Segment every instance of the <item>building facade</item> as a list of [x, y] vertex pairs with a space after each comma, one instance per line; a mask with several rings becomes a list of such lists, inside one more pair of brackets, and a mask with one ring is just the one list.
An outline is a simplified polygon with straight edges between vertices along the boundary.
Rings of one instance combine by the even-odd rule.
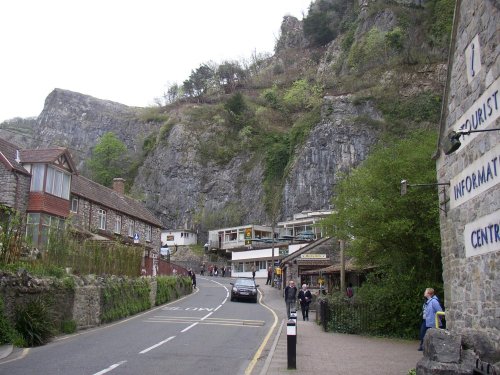
[[443, 277], [445, 289], [444, 300], [447, 327], [451, 333], [462, 336], [462, 350], [471, 348], [479, 359], [489, 362], [500, 360], [500, 152], [500, 93], [500, 64], [499, 57], [500, 35], [500, 8], [497, 1], [485, 0], [457, 0], [452, 38], [449, 69], [440, 132], [439, 149], [437, 155], [437, 183], [450, 183], [446, 200], [440, 195], [441, 212], [440, 225], [442, 244]]
[[67, 149], [59, 148], [32, 150], [22, 150], [0, 138], [0, 204], [4, 211], [16, 212], [24, 219], [27, 240], [34, 248], [43, 249], [53, 232], [63, 229], [69, 218], [76, 229], [97, 240], [112, 240], [145, 246], [145, 258], [158, 259], [161, 242], [162, 223], [139, 202], [124, 194], [124, 180], [115, 178], [113, 190], [78, 175], [71, 156]]

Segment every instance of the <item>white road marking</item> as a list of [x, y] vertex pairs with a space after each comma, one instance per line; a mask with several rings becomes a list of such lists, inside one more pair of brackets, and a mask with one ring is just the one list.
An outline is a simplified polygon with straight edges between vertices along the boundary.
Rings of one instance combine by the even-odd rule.
[[175, 338], [175, 336], [172, 336], [167, 339], [160, 342], [159, 343], [152, 346], [140, 352], [139, 354], [143, 354], [155, 348], [160, 346], [169, 341]]
[[180, 332], [183, 333], [187, 331], [192, 328], [198, 324], [198, 322], [194, 323], [189, 326]]
[[101, 375], [111, 371], [121, 365], [127, 362], [128, 361], [122, 361], [117, 363], [116, 363], [105, 369], [101, 371], [94, 374], [92, 375]]

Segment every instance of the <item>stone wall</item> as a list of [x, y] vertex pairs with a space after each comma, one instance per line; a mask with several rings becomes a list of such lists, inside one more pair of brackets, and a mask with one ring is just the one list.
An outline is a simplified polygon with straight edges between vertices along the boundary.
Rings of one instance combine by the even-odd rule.
[[[0, 297], [4, 302], [5, 316], [14, 323], [17, 308], [21, 308], [31, 301], [40, 298], [48, 304], [56, 327], [60, 327], [62, 322], [72, 320], [76, 323], [77, 329], [86, 329], [101, 325], [101, 317], [103, 310], [103, 292], [105, 283], [103, 279], [95, 276], [78, 277], [72, 276], [64, 281], [54, 278], [35, 278], [25, 271], [20, 271], [16, 274], [11, 274], [0, 271]], [[149, 278], [151, 291], [150, 296], [151, 307], [155, 306], [157, 287], [156, 278]], [[177, 295], [182, 296], [190, 293], [190, 290], [184, 290], [181, 285], [177, 285]]]
[[[500, 131], [478, 132], [459, 137], [462, 145], [451, 154], [449, 132], [454, 131], [500, 128], [499, 66], [500, 12], [497, 0], [458, 0], [456, 11], [444, 113], [440, 134], [440, 147], [437, 160], [437, 182], [451, 182], [447, 192], [450, 199], [446, 202], [440, 197], [442, 208], [447, 207], [441, 214], [442, 257], [447, 327], [452, 335], [459, 335], [462, 349], [470, 348], [479, 359], [492, 363], [500, 361], [500, 239], [499, 235], [500, 213]], [[462, 355], [459, 361], [471, 360]], [[427, 360], [434, 353], [425, 353]]]
[[31, 180], [30, 176], [11, 171], [6, 168], [3, 163], [0, 163], [0, 186], [2, 186], [2, 193], [0, 199], [0, 203], [15, 209], [21, 213], [27, 212], [26, 211], [28, 200], [28, 196]]

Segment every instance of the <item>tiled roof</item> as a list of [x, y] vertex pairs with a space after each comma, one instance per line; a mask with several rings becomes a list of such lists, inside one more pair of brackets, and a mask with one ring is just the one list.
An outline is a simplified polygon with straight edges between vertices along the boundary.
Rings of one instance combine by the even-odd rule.
[[65, 155], [70, 167], [71, 171], [76, 173], [76, 168], [73, 162], [72, 157], [69, 152], [67, 148], [58, 147], [57, 148], [45, 149], [36, 149], [22, 150], [20, 151], [21, 157], [21, 161], [24, 163], [52, 163], [56, 161], [61, 155]]
[[71, 189], [71, 193], [97, 203], [102, 206], [141, 220], [154, 226], [162, 228], [163, 224], [140, 202], [134, 199], [119, 193], [111, 189], [99, 184], [79, 175], [73, 175], [72, 178]]
[[14, 170], [20, 173], [31, 175], [20, 163], [16, 161], [17, 153], [20, 150], [17, 146], [5, 140], [0, 138], [0, 161], [10, 170]]

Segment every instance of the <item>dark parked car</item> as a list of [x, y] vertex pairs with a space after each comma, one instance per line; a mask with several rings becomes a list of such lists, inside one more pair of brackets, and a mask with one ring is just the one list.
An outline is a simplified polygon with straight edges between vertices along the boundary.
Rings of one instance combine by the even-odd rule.
[[232, 285], [231, 294], [231, 301], [245, 299], [251, 300], [255, 303], [257, 302], [258, 294], [257, 288], [259, 287], [252, 278], [237, 278], [235, 281], [230, 283]]

